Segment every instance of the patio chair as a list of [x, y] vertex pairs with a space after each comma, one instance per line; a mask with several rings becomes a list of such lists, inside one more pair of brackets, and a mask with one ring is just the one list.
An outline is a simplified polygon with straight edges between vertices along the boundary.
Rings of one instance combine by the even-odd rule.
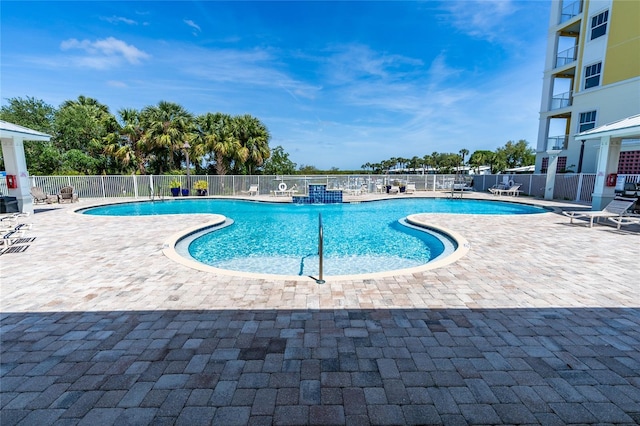
[[66, 201], [73, 202], [71, 203], [78, 201], [79, 198], [77, 193], [75, 191], [73, 186], [66, 186], [61, 188], [58, 194], [58, 201], [61, 203]]
[[521, 186], [521, 184], [515, 184], [507, 188], [489, 188], [489, 190], [492, 194], [497, 195], [502, 195], [504, 194], [509, 195], [518, 196], [521, 191], [519, 189]]
[[573, 218], [589, 218], [589, 228], [593, 227], [594, 219], [597, 221], [601, 218], [616, 218], [621, 219], [625, 213], [636, 201], [635, 199], [617, 198], [612, 201], [600, 211], [562, 211], [563, 215], [570, 217], [570, 223], [573, 223]]
[[35, 204], [41, 203], [45, 203], [49, 204], [58, 201], [58, 197], [55, 195], [47, 194], [42, 188], [38, 187], [32, 187], [30, 191], [33, 198]]
[[6, 248], [7, 247], [14, 243], [16, 241], [24, 236], [24, 230], [17, 230], [13, 229], [6, 232], [2, 232], [0, 239], [0, 240]]
[[405, 193], [407, 194], [411, 193], [411, 194], [415, 193], [416, 189], [416, 187], [415, 183], [407, 183], [405, 189]]
[[622, 225], [640, 224], [640, 216], [619, 216], [615, 217], [610, 217], [607, 219], [617, 224], [617, 229], [620, 230]]
[[242, 193], [250, 195], [257, 195], [259, 192], [259, 185], [257, 184], [252, 184], [247, 191], [241, 191]]

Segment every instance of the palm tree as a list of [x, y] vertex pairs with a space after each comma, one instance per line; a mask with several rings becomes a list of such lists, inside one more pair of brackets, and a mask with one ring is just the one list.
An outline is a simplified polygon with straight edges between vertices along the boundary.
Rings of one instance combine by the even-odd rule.
[[139, 174], [146, 174], [146, 159], [142, 147], [141, 142], [144, 132], [140, 120], [140, 113], [137, 109], [128, 108], [117, 111], [120, 117], [121, 123], [117, 132], [110, 133], [106, 138], [107, 142], [106, 152], [116, 158], [125, 168], [135, 164]]
[[242, 169], [249, 174], [253, 173], [257, 167], [260, 167], [271, 154], [268, 143], [270, 138], [270, 135], [266, 127], [258, 119], [247, 114], [232, 118], [232, 124], [234, 136], [240, 144], [241, 148], [236, 151], [236, 156], [234, 164], [237, 171]]
[[197, 118], [199, 133], [199, 142], [195, 147], [195, 154], [201, 156], [211, 153], [214, 158], [216, 173], [219, 175], [224, 175], [228, 172], [232, 159], [236, 157], [238, 152], [242, 147], [238, 139], [236, 139], [233, 133], [232, 120], [231, 116], [221, 113], [208, 113]]
[[465, 160], [465, 156], [469, 154], [469, 151], [466, 149], [464, 148], [459, 151], [459, 152], [462, 158], [462, 165], [464, 168]]
[[195, 137], [195, 128], [193, 116], [181, 106], [175, 103], [160, 101], [158, 105], [145, 107], [141, 113], [141, 119], [145, 132], [142, 138], [142, 142], [149, 152], [155, 154], [158, 173], [162, 173], [165, 168], [179, 168], [185, 144], [193, 141]]

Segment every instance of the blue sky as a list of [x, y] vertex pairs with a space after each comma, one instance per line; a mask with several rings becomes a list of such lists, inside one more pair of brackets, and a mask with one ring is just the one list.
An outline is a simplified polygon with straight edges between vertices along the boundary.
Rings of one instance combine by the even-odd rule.
[[145, 1], [141, 2], [3, 1], [1, 9], [0, 95], [4, 106], [9, 97], [35, 97], [57, 107], [64, 101], [85, 95], [108, 105], [112, 114], [123, 108], [142, 108], [164, 100], [178, 103], [194, 114], [217, 112], [252, 115], [260, 119], [271, 132], [271, 147], [281, 145], [295, 163], [320, 168], [359, 169], [361, 165], [396, 157], [413, 157], [438, 152], [493, 150], [511, 140], [526, 139], [533, 148], [536, 143], [550, 1], [471, 0], [411, 2], [281, 2]]

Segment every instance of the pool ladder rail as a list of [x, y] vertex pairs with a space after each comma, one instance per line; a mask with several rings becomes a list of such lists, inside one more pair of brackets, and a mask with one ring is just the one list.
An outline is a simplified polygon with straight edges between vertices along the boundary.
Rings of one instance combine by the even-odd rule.
[[322, 216], [319, 212], [319, 232], [318, 245], [319, 267], [319, 276], [315, 283], [323, 284], [326, 282], [323, 278], [323, 239], [324, 239], [323, 235], [323, 231]]

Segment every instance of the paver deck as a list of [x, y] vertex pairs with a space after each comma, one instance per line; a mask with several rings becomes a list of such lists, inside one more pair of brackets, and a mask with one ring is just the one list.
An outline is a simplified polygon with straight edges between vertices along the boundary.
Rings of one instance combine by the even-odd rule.
[[[639, 424], [640, 415], [640, 226], [632, 225], [617, 231], [614, 225], [569, 225], [567, 218], [557, 213], [511, 216], [429, 214], [426, 220], [461, 233], [471, 243], [468, 255], [444, 268], [377, 279], [348, 279], [320, 285], [305, 277], [298, 280], [252, 279], [194, 270], [166, 259], [161, 247], [169, 234], [207, 221], [207, 215], [118, 218], [71, 214], [71, 205], [37, 207], [27, 251], [0, 256], [1, 308], [0, 425], [249, 424], [300, 425], [493, 424]], [[534, 200], [540, 204], [576, 208], [572, 205]]]

